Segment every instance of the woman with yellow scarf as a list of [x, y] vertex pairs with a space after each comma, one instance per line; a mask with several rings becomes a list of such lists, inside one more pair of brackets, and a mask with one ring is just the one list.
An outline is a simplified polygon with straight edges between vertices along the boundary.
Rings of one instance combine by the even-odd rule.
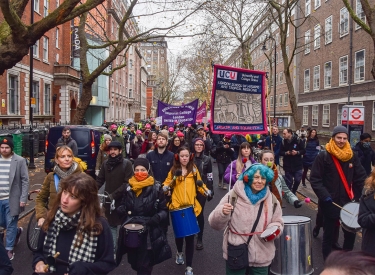
[[171, 253], [162, 225], [167, 223], [168, 215], [168, 210], [164, 196], [159, 183], [155, 183], [155, 181], [151, 174], [150, 162], [145, 158], [137, 158], [134, 162], [134, 176], [130, 178], [125, 190], [121, 205], [117, 210], [118, 214], [123, 217], [125, 222], [121, 227], [118, 242], [118, 247], [116, 259], [118, 265], [121, 261], [122, 255], [128, 253], [128, 261], [133, 270], [137, 271], [137, 274], [151, 274], [154, 265], [163, 261], [171, 257]]

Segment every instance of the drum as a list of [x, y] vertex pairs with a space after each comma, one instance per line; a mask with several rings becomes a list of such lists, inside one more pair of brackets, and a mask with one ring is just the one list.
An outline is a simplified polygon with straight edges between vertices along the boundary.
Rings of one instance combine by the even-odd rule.
[[272, 274], [279, 275], [303, 275], [312, 274], [314, 271], [312, 263], [312, 248], [311, 219], [303, 216], [283, 216], [284, 224], [283, 233], [274, 241], [276, 249], [275, 255], [270, 270]]
[[271, 227], [266, 229], [260, 236], [265, 242], [273, 241], [280, 233], [281, 230], [280, 229], [278, 226], [271, 226]]
[[355, 202], [351, 202], [344, 205], [340, 212], [340, 216], [341, 226], [346, 230], [350, 232], [355, 233], [361, 231], [361, 227], [358, 223], [359, 205], [359, 203]]
[[134, 223], [131, 223], [124, 225], [125, 231], [124, 245], [127, 247], [132, 248], [136, 248], [140, 246], [142, 241], [142, 236], [145, 232], [145, 229], [143, 225]]
[[180, 238], [197, 234], [200, 230], [198, 224], [193, 208], [193, 206], [189, 206], [184, 208], [173, 210], [170, 211], [173, 229], [174, 231], [175, 238]]

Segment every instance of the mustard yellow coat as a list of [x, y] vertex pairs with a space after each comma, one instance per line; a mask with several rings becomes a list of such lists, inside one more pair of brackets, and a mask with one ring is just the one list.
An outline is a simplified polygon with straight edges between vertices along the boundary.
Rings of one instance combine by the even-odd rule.
[[[189, 173], [186, 177], [181, 176], [177, 177], [176, 182], [174, 186], [170, 202], [168, 206], [170, 210], [174, 210], [188, 206], [193, 206], [195, 215], [198, 216], [202, 210], [202, 208], [200, 204], [196, 198], [196, 190], [198, 190], [203, 196], [206, 188], [207, 191], [207, 187], [203, 184], [204, 188], [200, 187], [196, 187], [196, 184], [194, 180], [194, 174], [196, 174], [196, 180], [202, 180], [198, 170], [195, 166], [193, 172]], [[173, 182], [173, 176], [170, 170], [165, 181], [164, 181], [163, 185], [168, 186]]]

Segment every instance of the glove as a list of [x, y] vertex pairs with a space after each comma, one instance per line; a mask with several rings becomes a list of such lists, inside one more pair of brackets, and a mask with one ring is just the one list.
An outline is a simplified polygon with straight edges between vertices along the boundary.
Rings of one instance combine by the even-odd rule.
[[157, 214], [155, 214], [147, 223], [147, 225], [151, 226], [155, 226], [159, 225], [160, 221], [160, 216]]
[[165, 193], [169, 191], [170, 188], [168, 188], [170, 187], [165, 185], [161, 188], [163, 189], [163, 193], [164, 191]]
[[95, 175], [98, 176], [100, 170], [95, 170]]
[[327, 203], [332, 203], [333, 201], [331, 197], [328, 197], [323, 201]]
[[296, 208], [300, 208], [302, 206], [302, 202], [298, 200], [294, 201], [294, 207]]

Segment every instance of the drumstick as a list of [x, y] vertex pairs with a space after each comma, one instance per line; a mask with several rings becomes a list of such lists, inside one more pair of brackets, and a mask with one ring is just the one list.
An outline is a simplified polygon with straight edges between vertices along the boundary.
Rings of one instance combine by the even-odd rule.
[[[47, 274], [49, 267], [48, 263], [46, 266], [45, 264], [44, 272], [46, 272]], [[56, 259], [60, 254], [60, 252], [57, 252], [53, 257]]]
[[344, 211], [354, 216], [354, 214], [345, 209], [339, 205], [333, 202], [332, 203], [332, 204], [338, 207]]

